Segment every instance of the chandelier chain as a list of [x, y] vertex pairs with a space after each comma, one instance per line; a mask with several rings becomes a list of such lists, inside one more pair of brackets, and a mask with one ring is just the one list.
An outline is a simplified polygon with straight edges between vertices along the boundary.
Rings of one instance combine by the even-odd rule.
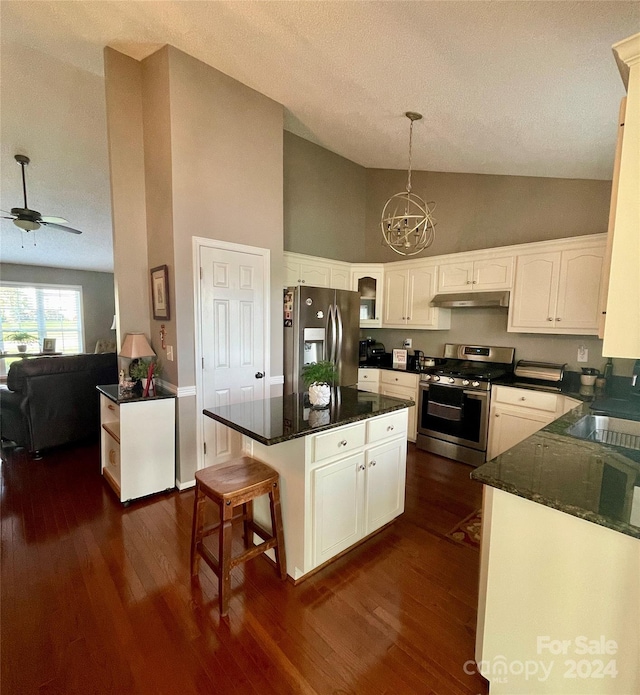
[[412, 135], [414, 122], [412, 119], [410, 123], [409, 144], [409, 154], [408, 173], [407, 192], [410, 193], [412, 189], [411, 184], [412, 156]]

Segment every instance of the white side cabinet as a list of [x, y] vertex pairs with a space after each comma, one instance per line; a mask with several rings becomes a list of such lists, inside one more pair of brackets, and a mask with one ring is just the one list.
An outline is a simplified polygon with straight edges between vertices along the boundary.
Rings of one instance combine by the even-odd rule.
[[351, 289], [351, 264], [317, 257], [285, 252], [284, 254], [285, 286], [291, 286], [303, 284], [319, 287], [330, 287], [336, 289]]
[[503, 386], [493, 386], [491, 394], [489, 433], [487, 460], [492, 459], [524, 440], [580, 403], [559, 393], [544, 392]]
[[383, 283], [383, 264], [371, 265], [353, 264], [351, 274], [351, 290], [360, 292], [360, 328], [382, 327]]
[[118, 385], [100, 387], [101, 437], [101, 470], [104, 477], [116, 493], [120, 501], [126, 504], [135, 499], [175, 488], [175, 398], [172, 394], [143, 398], [118, 398]]

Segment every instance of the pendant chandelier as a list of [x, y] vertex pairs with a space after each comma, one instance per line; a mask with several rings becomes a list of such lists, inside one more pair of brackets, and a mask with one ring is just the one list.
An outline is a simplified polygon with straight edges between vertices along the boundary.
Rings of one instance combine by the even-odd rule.
[[412, 142], [413, 122], [422, 119], [422, 115], [415, 112], [406, 112], [405, 116], [410, 120], [409, 143], [409, 156], [408, 177], [406, 190], [392, 196], [386, 203], [383, 209], [381, 220], [381, 228], [384, 241], [392, 250], [400, 255], [413, 256], [423, 251], [433, 243], [435, 235], [435, 226], [436, 222], [432, 214], [435, 207], [434, 201], [428, 203], [411, 191]]

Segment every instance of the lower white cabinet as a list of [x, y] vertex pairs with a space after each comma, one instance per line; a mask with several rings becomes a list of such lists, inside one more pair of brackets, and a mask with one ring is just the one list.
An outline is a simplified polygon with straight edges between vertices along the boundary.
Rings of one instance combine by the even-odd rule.
[[[175, 488], [175, 397], [153, 397], [133, 399], [120, 399], [116, 396], [118, 386], [100, 387], [101, 435], [101, 472], [122, 503], [128, 504], [131, 500]], [[113, 398], [106, 396], [102, 389], [114, 390]]]
[[524, 440], [580, 403], [561, 394], [500, 386], [494, 386], [492, 390], [490, 412], [489, 434], [487, 460], [492, 459]]
[[[419, 376], [416, 374], [406, 373], [390, 370], [380, 370], [379, 394], [385, 395], [411, 401], [417, 404], [418, 398]], [[417, 405], [409, 408], [407, 437], [410, 441], [415, 442], [417, 437]]]
[[[402, 409], [337, 428], [270, 446], [246, 439], [245, 452], [270, 465], [280, 473], [283, 522], [288, 573], [295, 581], [335, 557], [404, 512], [407, 435], [407, 409]], [[270, 524], [268, 500], [261, 498], [254, 502], [254, 514], [257, 521], [269, 528]]]
[[380, 370], [373, 368], [358, 368], [358, 378], [357, 389], [375, 393], [379, 393]]

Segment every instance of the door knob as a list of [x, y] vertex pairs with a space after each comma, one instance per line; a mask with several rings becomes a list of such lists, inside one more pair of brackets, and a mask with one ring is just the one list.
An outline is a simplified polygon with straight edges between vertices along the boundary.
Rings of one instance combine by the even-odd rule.
[[265, 372], [261, 372], [259, 371], [255, 373], [255, 378], [257, 379], [261, 379], [265, 376]]

